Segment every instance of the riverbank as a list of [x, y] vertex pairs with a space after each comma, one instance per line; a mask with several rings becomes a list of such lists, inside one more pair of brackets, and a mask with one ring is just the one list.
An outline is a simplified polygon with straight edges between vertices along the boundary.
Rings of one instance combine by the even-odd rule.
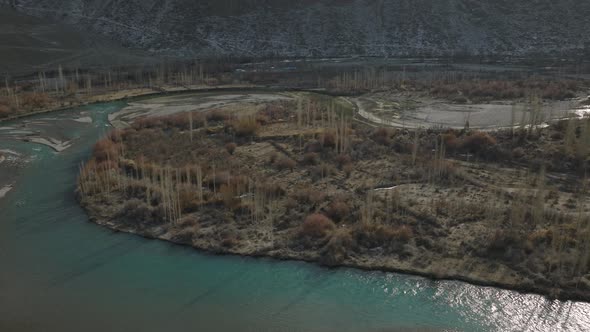
[[[579, 176], [584, 173], [586, 120], [573, 119], [547, 126], [510, 131], [481, 132], [466, 130], [418, 130], [375, 128], [352, 122], [353, 111], [345, 100], [307, 93], [291, 93], [279, 98], [250, 99], [257, 94], [197, 98], [206, 106], [213, 100], [224, 103], [201, 109], [190, 96], [150, 100], [160, 111], [154, 113], [151, 105], [136, 105], [111, 116], [123, 120], [127, 129], [117, 131], [95, 146], [94, 158], [83, 168], [79, 186], [80, 200], [94, 222], [121, 231], [183, 244], [211, 252], [312, 261], [327, 265], [402, 272], [443, 279], [454, 279], [568, 299], [589, 300], [588, 248], [587, 193], [582, 189], [587, 180]], [[538, 169], [538, 160], [544, 160], [544, 166]]]
[[[131, 234], [145, 238], [165, 241], [175, 244], [189, 247], [216, 255], [232, 255], [248, 257], [266, 258], [288, 261], [303, 261], [317, 264], [329, 268], [351, 268], [368, 271], [377, 271], [398, 273], [421, 276], [433, 280], [449, 280], [462, 281], [475, 285], [493, 287], [517, 291], [522, 293], [539, 294], [549, 298], [565, 301], [575, 301], [590, 302], [590, 296], [587, 291], [574, 288], [569, 289], [540, 285], [535, 285], [534, 281], [506, 278], [503, 274], [506, 270], [497, 266], [494, 262], [482, 263], [466, 260], [438, 260], [435, 266], [425, 269], [391, 260], [387, 258], [381, 259], [370, 257], [355, 259], [348, 259], [334, 263], [325, 261], [325, 257], [319, 253], [311, 251], [305, 253], [282, 250], [243, 248], [227, 248], [222, 242], [215, 245], [208, 241], [192, 241], [182, 240], [182, 233], [165, 233], [157, 236], [154, 232], [126, 226], [115, 222], [93, 218], [92, 212], [90, 212], [90, 221], [116, 231]], [[466, 273], [455, 270], [464, 266], [475, 272]], [[89, 206], [85, 206], [87, 211], [92, 211]]]

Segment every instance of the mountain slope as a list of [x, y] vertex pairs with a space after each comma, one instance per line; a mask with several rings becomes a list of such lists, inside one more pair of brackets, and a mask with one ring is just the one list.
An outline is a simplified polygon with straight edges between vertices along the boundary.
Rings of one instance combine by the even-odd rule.
[[0, 75], [26, 73], [44, 70], [56, 70], [60, 64], [65, 67], [83, 67], [106, 66], [145, 63], [149, 63], [155, 61], [145, 52], [133, 51], [123, 47], [103, 36], [81, 31], [75, 31], [69, 26], [47, 19], [28, 16], [5, 7], [0, 7]]
[[19, 11], [36, 16], [52, 18], [110, 36], [127, 46], [146, 49], [161, 53], [190, 56], [221, 55], [260, 56], [274, 54], [285, 56], [331, 56], [354, 55], [381, 56], [483, 54], [504, 55], [522, 55], [535, 54], [554, 55], [579, 53], [590, 49], [590, 1], [584, 0], [493, 0], [306, 0], [302, 1], [270, 0], [56, 0], [0, 0], [0, 3], [13, 3]]

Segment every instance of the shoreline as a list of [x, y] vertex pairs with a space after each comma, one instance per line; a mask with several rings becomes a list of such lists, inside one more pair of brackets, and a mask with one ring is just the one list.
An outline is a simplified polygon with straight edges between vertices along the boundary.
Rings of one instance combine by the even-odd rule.
[[154, 235], [140, 230], [122, 226], [111, 222], [99, 220], [91, 215], [85, 205], [81, 205], [89, 216], [89, 221], [101, 227], [107, 228], [115, 232], [130, 234], [149, 240], [155, 240], [164, 241], [174, 245], [189, 247], [202, 253], [215, 256], [227, 256], [246, 257], [255, 259], [266, 258], [282, 261], [298, 261], [312, 264], [329, 269], [350, 268], [365, 271], [386, 272], [418, 276], [434, 281], [456, 281], [484, 287], [491, 287], [514, 291], [524, 294], [540, 295], [550, 300], [572, 301], [590, 303], [590, 297], [581, 293], [563, 289], [538, 286], [516, 285], [494, 280], [479, 278], [458, 274], [446, 274], [422, 270], [418, 268], [407, 268], [368, 262], [364, 264], [359, 262], [345, 261], [335, 264], [322, 263], [321, 257], [317, 252], [314, 258], [310, 253], [304, 253], [277, 251], [254, 251], [250, 252], [237, 250], [225, 250], [221, 247], [214, 248], [192, 243], [190, 244], [177, 239]]

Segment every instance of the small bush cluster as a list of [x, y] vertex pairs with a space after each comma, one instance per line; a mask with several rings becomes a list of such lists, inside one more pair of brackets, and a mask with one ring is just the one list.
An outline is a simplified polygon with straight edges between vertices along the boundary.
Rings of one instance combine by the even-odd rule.
[[38, 109], [42, 109], [50, 105], [54, 101], [45, 93], [34, 93], [24, 93], [20, 95], [21, 102], [21, 106], [26, 109], [36, 110]]
[[304, 204], [308, 203], [314, 206], [323, 203], [326, 199], [326, 195], [324, 192], [314, 189], [310, 187], [304, 188], [299, 188], [295, 191], [294, 196], [297, 200], [299, 202]]
[[304, 222], [301, 227], [300, 235], [305, 237], [320, 238], [324, 237], [330, 232], [334, 230], [336, 226], [332, 220], [324, 215], [320, 214], [312, 214], [307, 216]]
[[319, 156], [319, 154], [314, 152], [307, 152], [309, 153], [305, 153], [303, 157], [302, 162], [305, 165], [317, 165], [320, 159]]
[[326, 212], [329, 217], [333, 220], [337, 222], [339, 222], [343, 220], [348, 216], [350, 212], [350, 208], [348, 204], [342, 200], [338, 199], [333, 201], [332, 201], [330, 205], [327, 207]]
[[477, 153], [484, 150], [489, 147], [497, 144], [496, 139], [489, 135], [488, 133], [476, 131], [463, 138], [461, 145], [462, 148], [471, 151], [469, 152]]
[[315, 179], [320, 179], [328, 177], [336, 173], [336, 168], [331, 164], [326, 163], [322, 163], [312, 168], [311, 168], [310, 172], [311, 176]]
[[281, 157], [275, 161], [275, 166], [276, 166], [278, 170], [288, 170], [286, 169], [292, 170], [295, 168], [297, 163], [292, 159], [288, 157]]
[[372, 133], [371, 138], [376, 142], [379, 144], [386, 146], [390, 146], [392, 144], [392, 140], [395, 134], [395, 130], [388, 128], [378, 128]]
[[354, 234], [358, 243], [366, 248], [387, 247], [394, 246], [397, 244], [408, 242], [413, 236], [413, 230], [407, 225], [397, 227], [368, 223], [370, 224], [363, 223], [356, 227]]
[[237, 147], [237, 145], [235, 143], [231, 142], [229, 144], [228, 142], [225, 146], [226, 151], [231, 155], [233, 155]]
[[256, 135], [260, 127], [259, 123], [254, 116], [245, 116], [234, 120], [230, 123], [237, 137], [245, 137], [252, 136]]
[[106, 138], [97, 142], [94, 147], [93, 155], [98, 163], [109, 160], [114, 161], [116, 160], [119, 154], [121, 147], [120, 145], [114, 142], [110, 138]]

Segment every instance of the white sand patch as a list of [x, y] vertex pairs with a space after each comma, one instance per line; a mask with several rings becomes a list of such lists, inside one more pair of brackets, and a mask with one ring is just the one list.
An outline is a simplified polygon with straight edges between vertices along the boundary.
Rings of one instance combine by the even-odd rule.
[[1, 188], [0, 189], [0, 199], [6, 196], [6, 195], [9, 191], [13, 189], [13, 187], [12, 185], [8, 185]]
[[588, 106], [578, 109], [577, 108], [574, 112], [575, 115], [581, 118], [583, 117], [590, 116], [590, 106]]
[[31, 137], [33, 138], [28, 138], [29, 141], [36, 143], [45, 145], [50, 147], [56, 151], [61, 152], [67, 149], [71, 146], [71, 142], [69, 141], [60, 141], [52, 138], [36, 137]]
[[20, 153], [17, 152], [9, 149], [0, 149], [0, 153], [7, 154], [15, 155], [16, 156], [20, 156]]
[[73, 120], [80, 123], [92, 123], [93, 121], [91, 117], [85, 116], [87, 117], [81, 117]]

